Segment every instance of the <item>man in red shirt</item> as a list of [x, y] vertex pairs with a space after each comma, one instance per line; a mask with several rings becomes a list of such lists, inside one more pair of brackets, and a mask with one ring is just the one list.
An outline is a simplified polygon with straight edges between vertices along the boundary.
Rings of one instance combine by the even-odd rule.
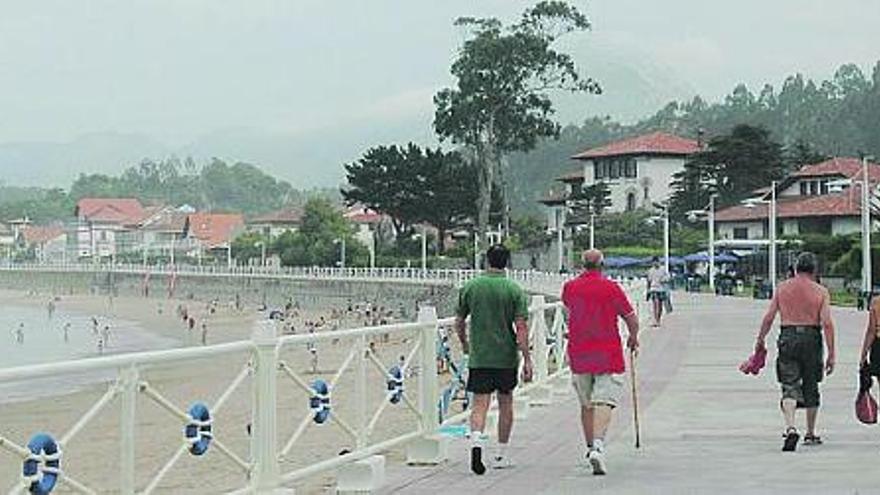
[[581, 420], [587, 448], [587, 458], [596, 476], [606, 474], [604, 438], [614, 409], [618, 404], [623, 388], [625, 365], [621, 340], [618, 328], [618, 318], [623, 318], [629, 330], [627, 345], [633, 351], [637, 350], [639, 326], [638, 319], [626, 295], [618, 284], [604, 276], [601, 272], [603, 255], [599, 250], [588, 250], [583, 253], [584, 271], [579, 277], [565, 284], [561, 295], [568, 314], [568, 355], [573, 377], [573, 383], [581, 405]]

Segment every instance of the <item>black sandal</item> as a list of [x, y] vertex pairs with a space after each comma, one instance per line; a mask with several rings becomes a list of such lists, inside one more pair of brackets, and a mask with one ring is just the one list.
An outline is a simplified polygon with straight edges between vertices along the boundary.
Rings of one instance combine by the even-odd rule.
[[812, 434], [805, 434], [803, 441], [803, 445], [822, 445], [823, 442], [820, 436]]
[[784, 443], [782, 449], [783, 452], [791, 452], [795, 451], [800, 437], [796, 429], [792, 427], [789, 427], [783, 436], [784, 438]]

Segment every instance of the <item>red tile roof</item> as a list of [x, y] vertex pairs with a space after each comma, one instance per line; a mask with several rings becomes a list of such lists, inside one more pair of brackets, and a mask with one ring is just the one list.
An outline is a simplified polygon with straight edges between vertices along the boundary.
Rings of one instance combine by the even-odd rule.
[[131, 198], [82, 198], [77, 203], [75, 213], [77, 217], [90, 221], [97, 222], [103, 222], [124, 225], [135, 225], [142, 221], [146, 215], [145, 209], [137, 199]]
[[573, 156], [572, 159], [590, 159], [604, 157], [635, 155], [690, 155], [700, 151], [699, 143], [695, 140], [688, 139], [662, 132], [656, 132], [610, 143], [603, 146], [588, 150]]
[[[791, 174], [792, 177], [821, 177], [826, 176], [841, 175], [847, 178], [862, 178], [862, 162], [859, 158], [843, 157], [829, 159], [821, 163], [810, 165], [806, 165], [799, 170]], [[869, 162], [868, 166], [869, 180], [872, 182], [880, 182], [880, 165]]]
[[583, 170], [577, 170], [579, 171], [570, 172], [562, 175], [555, 178], [556, 181], [565, 182], [578, 182], [586, 180], [584, 176]]
[[300, 224], [302, 220], [303, 214], [302, 210], [297, 208], [286, 208], [253, 217], [249, 222], [251, 224]]
[[22, 232], [24, 239], [27, 244], [41, 244], [56, 239], [64, 234], [64, 229], [60, 227], [38, 226], [30, 226], [23, 229]]
[[374, 224], [381, 223], [386, 217], [385, 215], [374, 210], [361, 206], [354, 205], [356, 206], [349, 207], [343, 214], [346, 219], [353, 223], [360, 224]]
[[190, 236], [195, 238], [202, 242], [208, 249], [227, 246], [232, 240], [244, 227], [244, 217], [240, 214], [200, 213], [194, 213], [187, 216], [187, 230]]
[[[861, 215], [860, 203], [861, 188], [858, 184], [841, 192], [822, 195], [786, 197], [779, 198], [777, 205], [777, 218], [826, 217], [852, 217]], [[737, 205], [717, 211], [715, 218], [716, 222], [754, 221], [767, 219], [769, 205], [765, 203], [759, 203], [753, 206]]]

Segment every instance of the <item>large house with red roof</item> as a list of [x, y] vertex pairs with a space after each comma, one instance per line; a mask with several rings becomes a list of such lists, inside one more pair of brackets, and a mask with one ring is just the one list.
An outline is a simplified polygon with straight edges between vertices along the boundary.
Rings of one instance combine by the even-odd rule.
[[[777, 224], [781, 235], [796, 236], [802, 234], [844, 235], [861, 231], [862, 161], [856, 158], [834, 158], [817, 164], [806, 165], [777, 184]], [[767, 239], [769, 231], [769, 207], [767, 203], [771, 192], [769, 188], [758, 192], [757, 202], [729, 207], [716, 212], [715, 218], [718, 242], [732, 244]], [[874, 193], [880, 185], [880, 165], [869, 162], [868, 169], [869, 184]]]
[[702, 148], [698, 141], [662, 132], [655, 132], [613, 142], [575, 154], [572, 158], [580, 163], [580, 168], [555, 179], [564, 184], [564, 190], [551, 191], [549, 196], [541, 200], [543, 204], [556, 208], [550, 212], [549, 228], [554, 230], [560, 221], [564, 222], [564, 214], [559, 214], [567, 199], [576, 189], [602, 182], [609, 186], [611, 202], [609, 211], [615, 212], [630, 211], [640, 208], [652, 208], [654, 204], [667, 200], [672, 192], [671, 183], [674, 174], [684, 169], [685, 162]]
[[225, 255], [227, 259], [231, 257], [231, 242], [245, 230], [244, 216], [240, 214], [218, 213], [204, 213], [200, 212], [187, 215], [184, 231], [186, 240], [193, 249], [189, 254], [198, 258], [205, 253], [212, 253], [216, 255]]
[[127, 250], [125, 245], [133, 241], [127, 235], [137, 230], [142, 221], [152, 213], [135, 198], [82, 198], [77, 202], [74, 212], [77, 221], [72, 234], [75, 254], [79, 258], [106, 257], [115, 257], [119, 252]]

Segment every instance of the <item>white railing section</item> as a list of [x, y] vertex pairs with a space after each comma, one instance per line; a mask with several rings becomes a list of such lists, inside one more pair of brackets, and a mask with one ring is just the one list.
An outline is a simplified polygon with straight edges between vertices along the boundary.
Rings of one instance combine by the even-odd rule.
[[[227, 432], [215, 430], [207, 434], [210, 440], [208, 456], [222, 455], [242, 470], [241, 484], [229, 488], [244, 493], [265, 493], [315, 474], [324, 472], [418, 439], [435, 436], [442, 425], [462, 420], [468, 411], [448, 415], [443, 406], [443, 395], [454, 384], [442, 382], [445, 375], [437, 375], [438, 335], [454, 324], [454, 318], [438, 319], [433, 307], [423, 306], [416, 322], [310, 334], [278, 336], [276, 321], [260, 321], [250, 340], [202, 347], [136, 353], [4, 369], [0, 369], [0, 384], [114, 369], [118, 375], [102, 397], [65, 432], [56, 438], [60, 452], [76, 440], [81, 431], [114, 401], [120, 402], [119, 463], [119, 486], [87, 486], [75, 472], [66, 472], [62, 458], [58, 483], [78, 493], [91, 494], [114, 490], [126, 495], [153, 493], [197, 439], [182, 440], [179, 448], [145, 485], [136, 486], [135, 468], [138, 451], [134, 440], [137, 426], [137, 399], [140, 395], [156, 404], [181, 426], [202, 427], [211, 423], [190, 416], [186, 405], [176, 404], [146, 378], [151, 367], [206, 358], [215, 359], [247, 355], [240, 371], [217, 398], [207, 403], [212, 420], [246, 380], [251, 380], [251, 435], [248, 455], [238, 454], [224, 442]], [[534, 355], [535, 373], [534, 381], [517, 392], [540, 400], [566, 374], [565, 351], [566, 323], [562, 304], [545, 302], [544, 296], [533, 296], [530, 307], [530, 336]], [[286, 350], [331, 340], [351, 342], [346, 357], [327, 382], [326, 394], [320, 393], [284, 359]], [[299, 466], [288, 466], [288, 457], [308, 429], [316, 427], [315, 414], [323, 407], [321, 398], [330, 404], [326, 427], [339, 428], [355, 447], [351, 452]], [[303, 403], [302, 415], [291, 435], [278, 444], [278, 397], [294, 391], [307, 394], [310, 404]], [[404, 408], [417, 426], [390, 439], [374, 439], [375, 427], [390, 407]], [[402, 362], [383, 363], [367, 342], [380, 335], [404, 336], [411, 343]], [[397, 364], [404, 380], [398, 403], [392, 406], [386, 384], [368, 383], [367, 374], [372, 369], [387, 377], [391, 366]], [[354, 373], [354, 411], [338, 411], [333, 408], [334, 387], [346, 372]], [[0, 447], [19, 461], [34, 459], [46, 467], [46, 453], [33, 452], [15, 439], [4, 436], [0, 424]], [[381, 405], [369, 411], [368, 393], [382, 393]], [[30, 482], [18, 481], [8, 493], [15, 494], [26, 492]], [[637, 305], [643, 294], [633, 285], [626, 286]], [[417, 378], [416, 397], [409, 386]], [[68, 265], [66, 269], [79, 270], [87, 267]], [[434, 277], [443, 277], [444, 271], [434, 271]], [[339, 272], [321, 270], [333, 277]], [[35, 424], [33, 434], [41, 430], [40, 424]]]

